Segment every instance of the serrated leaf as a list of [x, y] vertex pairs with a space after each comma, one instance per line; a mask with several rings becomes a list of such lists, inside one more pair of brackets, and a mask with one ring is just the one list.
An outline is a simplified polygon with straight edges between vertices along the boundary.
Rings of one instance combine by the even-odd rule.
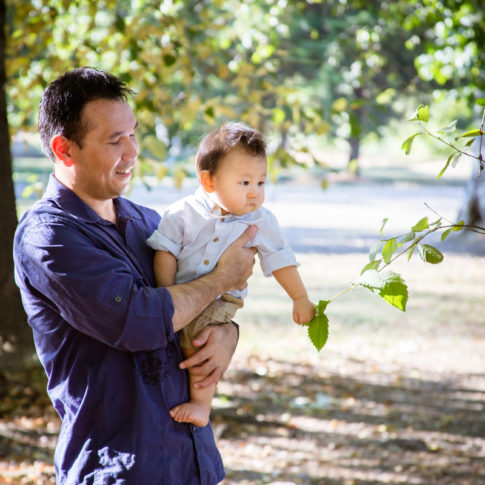
[[439, 250], [434, 247], [427, 244], [420, 244], [418, 247], [420, 256], [423, 261], [432, 264], [437, 264], [443, 262], [443, 254]]
[[400, 310], [405, 311], [408, 296], [407, 287], [400, 275], [391, 271], [379, 272], [373, 270], [369, 270], [363, 274], [357, 283], [362, 286], [372, 291], [378, 291], [379, 295], [386, 301]]
[[400, 276], [398, 274], [391, 272], [386, 272], [386, 284], [384, 288], [379, 293], [382, 298], [389, 303], [402, 311], [405, 311], [408, 297], [408, 293], [407, 286]]
[[447, 133], [451, 133], [455, 131], [456, 129], [457, 120], [455, 120], [445, 127], [438, 130], [438, 133], [444, 134]]
[[479, 136], [484, 134], [484, 132], [482, 130], [478, 129], [473, 129], [460, 135], [460, 138], [469, 137], [474, 137]]
[[442, 233], [441, 237], [441, 241], [445, 241], [449, 234], [451, 233], [452, 229], [453, 228], [450, 228], [446, 230]]
[[367, 271], [372, 270], [377, 270], [382, 260], [374, 260], [365, 265], [360, 274], [361, 275]]
[[319, 352], [322, 349], [326, 343], [328, 339], [329, 330], [328, 323], [329, 321], [327, 317], [324, 312], [329, 302], [322, 300], [318, 303], [315, 317], [307, 324], [308, 328], [308, 335], [312, 343]]
[[392, 238], [387, 241], [384, 245], [384, 246], [382, 250], [382, 256], [385, 263], [388, 264], [390, 263], [391, 259], [397, 248], [397, 242], [395, 238]]
[[429, 228], [428, 217], [425, 217], [420, 220], [412, 227], [412, 231], [416, 232], [420, 232]]
[[422, 134], [423, 133], [417, 133], [409, 137], [402, 143], [401, 150], [405, 150], [405, 154], [408, 156], [411, 150], [413, 141], [415, 137]]
[[358, 281], [357, 280], [357, 284], [373, 291], [376, 290], [380, 291], [384, 288], [385, 282], [378, 271], [374, 270], [369, 270], [362, 274]]

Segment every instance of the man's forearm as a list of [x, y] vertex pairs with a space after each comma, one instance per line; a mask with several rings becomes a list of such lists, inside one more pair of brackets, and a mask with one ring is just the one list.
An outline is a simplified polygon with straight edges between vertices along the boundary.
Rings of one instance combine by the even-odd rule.
[[183, 328], [194, 318], [198, 315], [213, 301], [226, 290], [224, 278], [214, 272], [190, 282], [178, 285], [171, 286], [167, 288], [172, 298], [174, 306], [173, 324], [175, 332]]

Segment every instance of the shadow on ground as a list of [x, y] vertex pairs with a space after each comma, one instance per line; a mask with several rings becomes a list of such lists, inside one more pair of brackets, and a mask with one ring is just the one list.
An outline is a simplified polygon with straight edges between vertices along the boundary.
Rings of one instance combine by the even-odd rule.
[[[452, 378], [435, 375], [425, 375], [408, 368], [402, 373], [395, 369], [388, 373], [370, 363], [346, 357], [345, 369], [340, 372], [323, 372], [322, 366], [251, 358], [236, 361], [219, 386], [212, 417], [215, 434], [225, 462], [227, 477], [223, 484], [377, 484], [381, 483], [442, 485], [485, 483], [484, 461], [485, 457], [485, 376], [481, 374], [458, 375]], [[0, 483], [50, 485], [55, 483], [52, 459], [59, 422], [43, 391], [43, 377], [36, 371], [28, 386], [10, 381], [8, 386], [2, 386], [0, 428]], [[343, 357], [328, 355], [326, 359], [338, 359]]]

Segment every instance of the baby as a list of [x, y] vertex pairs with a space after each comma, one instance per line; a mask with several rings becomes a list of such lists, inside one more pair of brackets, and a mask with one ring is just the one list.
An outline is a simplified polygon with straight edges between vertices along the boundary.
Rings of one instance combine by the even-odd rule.
[[[190, 281], [213, 270], [224, 250], [242, 234], [249, 225], [256, 225], [259, 231], [249, 245], [257, 249], [264, 276], [273, 275], [293, 301], [293, 319], [297, 324], [308, 323], [315, 316], [315, 305], [311, 302], [297, 269], [298, 264], [293, 253], [284, 240], [275, 217], [270, 211], [262, 207], [267, 173], [266, 144], [262, 134], [242, 123], [228, 121], [220, 129], [205, 136], [200, 143], [196, 156], [196, 171], [201, 186], [195, 193], [172, 204], [163, 215], [159, 227], [146, 242], [155, 250], [155, 275], [158, 286], [169, 286]], [[180, 343], [186, 359], [196, 352], [191, 342], [207, 325], [230, 322], [238, 309], [242, 307], [247, 289], [223, 294], [180, 332]], [[209, 422], [210, 406], [215, 390], [215, 385], [204, 388], [194, 388], [195, 377], [189, 374], [191, 394], [190, 400], [171, 409], [171, 417], [178, 422], [189, 422], [197, 426], [204, 426]]]

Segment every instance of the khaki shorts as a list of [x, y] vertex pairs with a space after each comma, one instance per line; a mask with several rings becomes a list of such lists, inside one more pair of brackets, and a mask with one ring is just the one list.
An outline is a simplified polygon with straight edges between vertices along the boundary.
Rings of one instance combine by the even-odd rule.
[[179, 332], [181, 348], [198, 349], [192, 345], [192, 341], [197, 337], [204, 328], [212, 324], [230, 323], [237, 310], [243, 307], [243, 299], [235, 297], [225, 292], [220, 298], [214, 301], [199, 315]]

